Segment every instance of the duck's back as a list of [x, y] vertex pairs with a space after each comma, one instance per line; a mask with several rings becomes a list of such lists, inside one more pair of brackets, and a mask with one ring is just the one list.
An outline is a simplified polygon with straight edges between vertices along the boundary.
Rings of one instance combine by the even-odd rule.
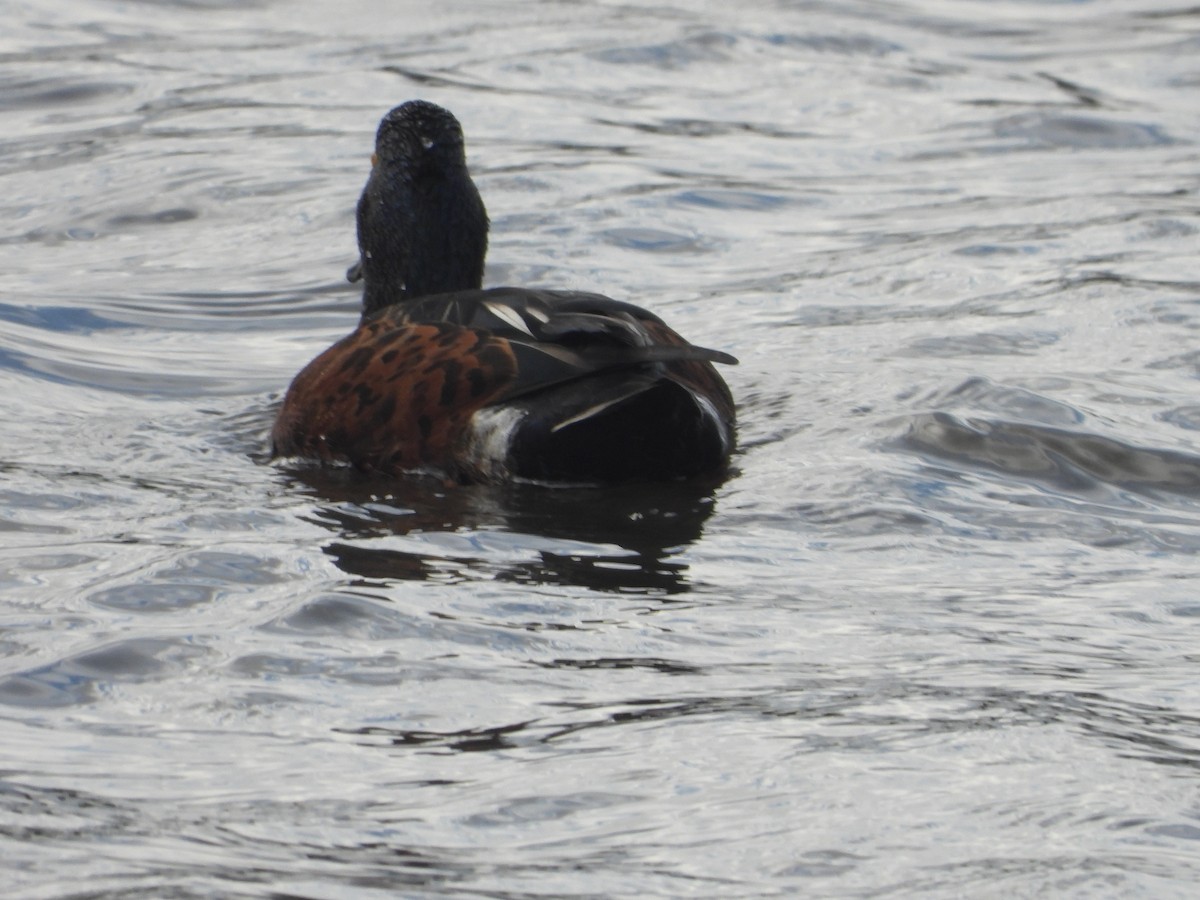
[[715, 470], [725, 463], [734, 441], [734, 408], [730, 393], [711, 363], [735, 361], [726, 354], [690, 345], [655, 316], [633, 305], [590, 294], [499, 288], [427, 297], [383, 309], [303, 369], [289, 390], [273, 433], [276, 453], [346, 461], [364, 469], [393, 473], [427, 469], [465, 481], [499, 481], [514, 477], [552, 481], [598, 482], [685, 477]]

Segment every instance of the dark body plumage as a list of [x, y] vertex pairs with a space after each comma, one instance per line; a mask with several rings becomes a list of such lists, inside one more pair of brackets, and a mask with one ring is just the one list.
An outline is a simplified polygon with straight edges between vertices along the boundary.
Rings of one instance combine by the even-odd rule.
[[481, 289], [488, 225], [485, 209], [466, 167], [461, 128], [451, 113], [420, 100], [393, 109], [379, 125], [373, 169], [357, 209], [360, 259], [348, 277], [365, 281], [360, 327], [313, 360], [291, 384], [273, 429], [274, 454], [353, 463], [361, 469], [393, 474], [426, 470], [461, 481], [500, 481], [515, 478], [582, 483], [685, 477], [721, 470], [733, 449], [735, 413], [732, 396], [712, 364], [737, 362], [729, 355], [691, 345], [648, 311], [597, 294], [512, 288]]

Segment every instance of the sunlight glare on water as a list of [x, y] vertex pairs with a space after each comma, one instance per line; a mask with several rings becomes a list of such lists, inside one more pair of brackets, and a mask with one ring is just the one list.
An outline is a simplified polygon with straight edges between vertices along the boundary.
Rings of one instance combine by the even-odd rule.
[[[1200, 870], [1200, 716], [1195, 683], [1200, 494], [1196, 123], [1200, 21], [1187, 4], [972, 2], [529, 3], [125, 2], [4, 2], [0, 47], [0, 534], [0, 881], [5, 897], [680, 896], [1191, 896]], [[465, 125], [469, 163], [493, 220], [486, 282], [600, 291], [653, 308], [689, 339], [739, 357], [725, 373], [739, 403], [740, 449], [724, 482], [612, 488], [454, 487], [270, 462], [266, 439], [280, 394], [303, 364], [356, 324], [354, 211], [381, 114], [413, 96], [446, 105]]]

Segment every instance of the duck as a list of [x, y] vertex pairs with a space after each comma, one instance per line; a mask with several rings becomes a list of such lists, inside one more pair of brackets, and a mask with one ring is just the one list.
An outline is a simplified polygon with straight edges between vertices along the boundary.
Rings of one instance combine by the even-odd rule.
[[488, 213], [467, 167], [463, 127], [451, 112], [425, 100], [410, 100], [389, 111], [378, 125], [370, 173], [355, 210], [359, 257], [346, 276], [362, 285], [362, 308], [358, 327], [307, 364], [288, 386], [271, 431], [272, 456], [343, 465], [380, 476], [436, 475], [448, 483], [548, 482], [577, 485], [684, 479], [724, 473], [736, 443], [736, 403], [714, 364], [737, 364], [730, 354], [693, 345], [645, 308], [597, 293], [520, 287], [482, 287], [489, 232]]

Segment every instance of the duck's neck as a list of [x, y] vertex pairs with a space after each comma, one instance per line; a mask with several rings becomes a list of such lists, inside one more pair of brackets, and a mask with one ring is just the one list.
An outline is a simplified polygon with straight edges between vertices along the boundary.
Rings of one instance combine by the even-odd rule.
[[385, 306], [430, 295], [479, 288], [482, 282], [488, 235], [488, 216], [474, 184], [465, 169], [451, 177], [424, 179], [395, 179], [391, 184], [373, 176], [358, 207], [358, 230], [364, 284], [363, 315], [364, 319]]

